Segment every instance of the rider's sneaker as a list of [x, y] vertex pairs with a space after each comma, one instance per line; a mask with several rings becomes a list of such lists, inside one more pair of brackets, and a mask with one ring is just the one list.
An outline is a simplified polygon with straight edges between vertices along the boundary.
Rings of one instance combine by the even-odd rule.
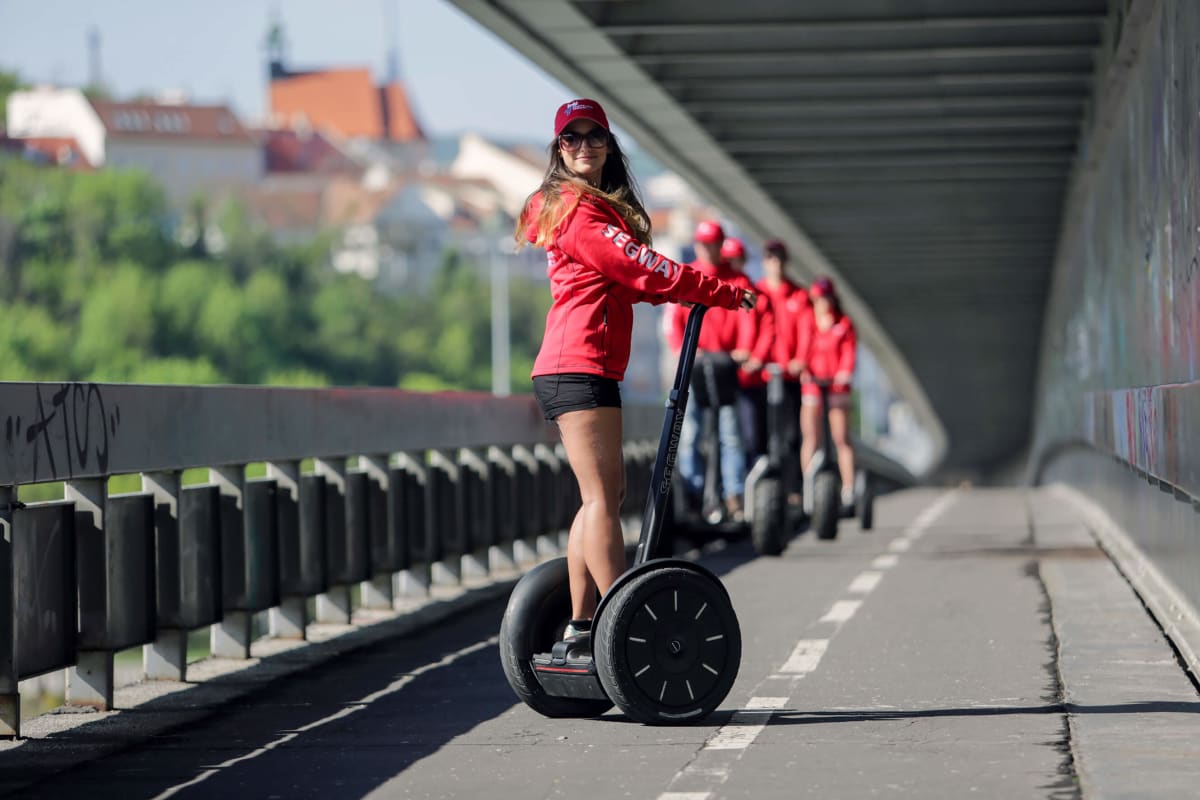
[[728, 520], [736, 523], [740, 523], [744, 521], [743, 501], [741, 496], [730, 496], [725, 499], [727, 518]]
[[565, 642], [577, 639], [583, 636], [590, 636], [590, 626], [591, 620], [571, 620], [564, 629], [564, 633], [562, 638]]
[[855, 512], [855, 496], [853, 488], [842, 489], [840, 500], [841, 502], [841, 515], [844, 517], [853, 517]]

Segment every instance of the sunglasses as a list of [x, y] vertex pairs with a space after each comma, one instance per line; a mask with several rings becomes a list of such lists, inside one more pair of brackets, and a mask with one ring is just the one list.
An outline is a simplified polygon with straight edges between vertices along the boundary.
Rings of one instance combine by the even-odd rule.
[[578, 150], [585, 142], [590, 148], [597, 149], [606, 147], [609, 141], [609, 133], [601, 127], [595, 127], [585, 133], [581, 133], [573, 131], [565, 131], [558, 136], [559, 145], [564, 149], [570, 151]]

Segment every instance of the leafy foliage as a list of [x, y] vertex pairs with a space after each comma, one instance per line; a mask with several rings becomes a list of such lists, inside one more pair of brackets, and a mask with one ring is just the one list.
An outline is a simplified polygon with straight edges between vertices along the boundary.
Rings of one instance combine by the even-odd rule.
[[[84, 380], [156, 383], [266, 383], [282, 385], [377, 385], [427, 390], [449, 388], [487, 390], [490, 386], [490, 287], [485, 274], [454, 252], [447, 252], [428, 291], [383, 295], [369, 281], [335, 272], [329, 265], [330, 238], [322, 235], [303, 245], [280, 245], [251, 224], [235, 205], [227, 208], [218, 223], [226, 246], [216, 255], [197, 242], [183, 247], [170, 236], [174, 220], [160, 189], [142, 173], [113, 171], [73, 172], [0, 157], [0, 277], [7, 289], [0, 301], [0, 380]], [[549, 294], [544, 285], [519, 277], [510, 284], [514, 391], [529, 391], [528, 373], [541, 338]], [[195, 203], [186, 213], [198, 218], [207, 211]]]

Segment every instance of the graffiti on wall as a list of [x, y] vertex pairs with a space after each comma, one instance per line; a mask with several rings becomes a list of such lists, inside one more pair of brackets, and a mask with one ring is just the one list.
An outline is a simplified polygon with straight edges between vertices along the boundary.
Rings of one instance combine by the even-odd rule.
[[31, 482], [69, 479], [79, 474], [107, 473], [111, 444], [121, 425], [120, 405], [106, 402], [102, 387], [93, 383], [65, 383], [61, 384], [28, 384], [28, 402], [14, 404], [21, 410], [5, 414], [2, 430], [4, 447], [9, 461], [32, 470]]
[[1197, 470], [1180, 461], [1200, 462], [1200, 447], [1189, 453], [1185, 443], [1200, 441], [1200, 420], [1190, 413], [1179, 416], [1176, 402], [1192, 408], [1200, 374], [1200, 114], [1200, 4], [1177, 0], [1164, 0], [1146, 29], [1114, 126], [1100, 151], [1088, 154], [1092, 164], [1085, 191], [1077, 193], [1068, 207], [1045, 320], [1035, 433], [1035, 459], [1058, 443], [1081, 437], [1151, 474], [1183, 480]]

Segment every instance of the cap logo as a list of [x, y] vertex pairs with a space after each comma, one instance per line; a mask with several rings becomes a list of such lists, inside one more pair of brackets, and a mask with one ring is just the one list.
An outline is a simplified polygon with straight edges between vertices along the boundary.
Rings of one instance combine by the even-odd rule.
[[580, 110], [590, 110], [594, 108], [594, 106], [574, 100], [567, 103], [564, 110], [567, 115], [570, 115]]

